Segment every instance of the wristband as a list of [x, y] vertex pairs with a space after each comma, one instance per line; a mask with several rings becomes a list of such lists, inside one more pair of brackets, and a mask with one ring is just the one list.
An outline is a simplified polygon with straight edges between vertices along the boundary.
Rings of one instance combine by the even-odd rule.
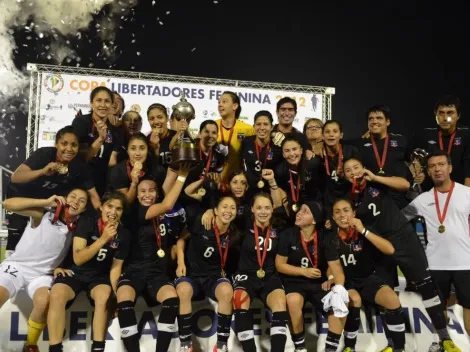
[[334, 278], [334, 276], [333, 275], [329, 275], [328, 278], [328, 280], [333, 280]]
[[361, 232], [361, 234], [365, 236], [366, 232], [367, 234], [367, 228], [366, 230], [365, 226]]
[[369, 233], [369, 230], [366, 230], [364, 236], [365, 237], [367, 237]]
[[179, 181], [183, 183], [186, 181], [186, 177], [180, 175], [180, 176], [177, 177], [177, 181]]

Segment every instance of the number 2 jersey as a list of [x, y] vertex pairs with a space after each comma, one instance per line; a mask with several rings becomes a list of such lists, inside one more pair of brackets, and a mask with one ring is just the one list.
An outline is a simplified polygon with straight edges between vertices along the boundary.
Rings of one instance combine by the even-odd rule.
[[394, 199], [388, 193], [389, 189], [385, 186], [377, 183], [367, 183], [366, 187], [362, 193], [355, 195], [354, 201], [356, 208], [356, 218], [360, 219], [365, 227], [381, 237], [387, 238], [396, 233], [406, 226], [411, 226], [403, 213], [398, 207]]
[[[114, 259], [125, 260], [129, 253], [131, 237], [129, 231], [119, 224], [117, 229], [117, 233], [113, 241], [107, 243], [88, 261], [81, 265], [73, 264], [70, 269], [74, 272], [74, 276], [78, 279], [84, 281], [91, 281], [97, 278], [109, 275], [110, 270]], [[74, 237], [82, 238], [87, 241], [87, 246], [91, 246], [95, 241], [99, 239], [101, 235], [98, 226], [98, 218], [93, 216], [81, 217], [78, 222]]]
[[[282, 232], [279, 241], [277, 254], [284, 257], [287, 257], [287, 264], [297, 267], [306, 268], [314, 268], [307, 255], [302, 244], [301, 237], [301, 233], [299, 227], [292, 227]], [[330, 253], [325, 252], [324, 234], [323, 231], [316, 231], [316, 246], [313, 238], [306, 243], [309, 254], [311, 259], [315, 265], [315, 268], [319, 269], [322, 273], [322, 277], [317, 279], [309, 279], [303, 276], [292, 276], [281, 274], [281, 278], [290, 280], [307, 281], [310, 283], [315, 283], [320, 284], [325, 281], [327, 265], [327, 261], [332, 260], [336, 260], [337, 258], [332, 259], [326, 256]]]

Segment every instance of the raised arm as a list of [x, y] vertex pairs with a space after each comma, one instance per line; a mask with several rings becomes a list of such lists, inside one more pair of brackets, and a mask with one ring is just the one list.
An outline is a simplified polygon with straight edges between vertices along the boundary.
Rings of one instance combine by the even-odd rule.
[[40, 222], [43, 216], [45, 207], [53, 207], [59, 204], [65, 205], [66, 201], [64, 197], [54, 195], [47, 199], [37, 199], [16, 197], [7, 199], [3, 202], [3, 207], [7, 210], [23, 216], [32, 217], [35, 221], [35, 222], [39, 221]]

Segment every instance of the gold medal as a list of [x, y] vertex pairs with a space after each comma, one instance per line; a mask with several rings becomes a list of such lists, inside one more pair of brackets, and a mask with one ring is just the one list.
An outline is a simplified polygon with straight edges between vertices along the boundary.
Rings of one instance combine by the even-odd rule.
[[260, 180], [257, 184], [258, 188], [262, 189], [263, 187], [264, 189], [264, 181]]
[[385, 173], [381, 167], [378, 173], [379, 174], [385, 174]]
[[221, 272], [221, 276], [222, 278], [226, 278], [226, 273], [222, 268]]
[[444, 233], [446, 229], [444, 225], [442, 223], [438, 228], [438, 232], [442, 234], [443, 233]]
[[64, 175], [68, 173], [68, 167], [66, 165], [62, 165], [58, 168], [57, 172], [62, 175]]
[[142, 170], [143, 166], [143, 164], [139, 161], [138, 161], [134, 162], [134, 164], [133, 169], [136, 170]]
[[298, 205], [294, 203], [292, 206], [292, 210], [295, 212], [299, 211], [298, 210]]
[[132, 176], [137, 177], [140, 175], [140, 170], [133, 169], [131, 173]]
[[205, 189], [201, 187], [198, 191], [198, 195], [202, 197], [206, 194], [206, 190]]
[[260, 268], [257, 272], [257, 277], [261, 279], [265, 277], [265, 272], [264, 270]]
[[157, 252], [157, 255], [161, 258], [163, 258], [165, 255], [165, 253], [163, 249], [159, 249]]

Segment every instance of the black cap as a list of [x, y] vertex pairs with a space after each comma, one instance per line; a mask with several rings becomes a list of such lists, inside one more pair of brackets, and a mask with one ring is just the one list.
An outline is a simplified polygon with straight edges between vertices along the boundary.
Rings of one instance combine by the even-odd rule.
[[314, 201], [305, 201], [303, 204], [307, 205], [309, 208], [311, 212], [316, 223], [319, 224], [323, 222], [323, 208], [318, 202]]

